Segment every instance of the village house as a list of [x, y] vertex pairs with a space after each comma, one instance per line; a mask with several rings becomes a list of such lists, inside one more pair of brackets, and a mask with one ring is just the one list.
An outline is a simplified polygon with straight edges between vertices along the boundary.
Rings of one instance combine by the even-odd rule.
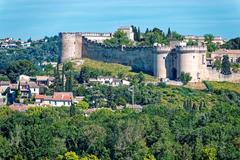
[[218, 50], [212, 53], [211, 56], [213, 59], [214, 60], [222, 60], [222, 58], [224, 55], [228, 55], [229, 57], [229, 61], [232, 63], [240, 63], [240, 50], [233, 50], [222, 49]]
[[94, 78], [89, 79], [89, 83], [98, 83], [100, 84], [114, 87], [122, 85], [130, 85], [130, 82], [128, 81], [115, 78], [108, 76], [98, 76], [97, 79], [92, 79]]
[[70, 106], [72, 105], [74, 100], [73, 93], [71, 92], [54, 92], [54, 95], [52, 96], [40, 95], [36, 95], [35, 98], [35, 104], [41, 106], [50, 106], [57, 107], [66, 106]]

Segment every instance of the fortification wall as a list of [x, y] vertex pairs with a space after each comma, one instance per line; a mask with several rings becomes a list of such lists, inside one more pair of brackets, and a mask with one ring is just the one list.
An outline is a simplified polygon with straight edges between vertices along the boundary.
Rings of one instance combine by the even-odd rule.
[[102, 44], [91, 41], [85, 38], [83, 38], [83, 57], [86, 57], [95, 60], [106, 62], [123, 64], [124, 65], [132, 66], [133, 70], [139, 71], [143, 71], [152, 74], [154, 74], [154, 63], [155, 65], [154, 58], [154, 53], [156, 53], [156, 48], [152, 47], [112, 47], [106, 46]]
[[236, 82], [240, 82], [240, 73], [233, 73], [230, 75], [224, 75], [220, 73], [220, 72], [216, 70], [211, 68], [207, 68], [207, 72], [209, 72], [206, 74], [210, 75], [204, 79], [210, 81], [221, 81], [219, 82], [223, 81]]

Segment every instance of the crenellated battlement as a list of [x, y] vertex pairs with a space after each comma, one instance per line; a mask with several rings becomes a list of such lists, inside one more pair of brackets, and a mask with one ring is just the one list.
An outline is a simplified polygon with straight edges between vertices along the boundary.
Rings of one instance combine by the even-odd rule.
[[186, 46], [184, 47], [177, 47], [176, 49], [181, 53], [202, 53], [207, 52], [207, 47], [198, 46], [200, 47], [192, 46]]

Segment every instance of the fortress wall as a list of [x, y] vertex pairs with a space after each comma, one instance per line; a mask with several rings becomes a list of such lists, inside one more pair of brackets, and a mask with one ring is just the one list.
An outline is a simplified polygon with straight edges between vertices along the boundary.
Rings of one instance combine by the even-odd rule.
[[150, 47], [111, 47], [88, 40], [85, 38], [83, 38], [83, 57], [86, 57], [95, 60], [112, 63], [117, 63], [125, 65], [132, 66], [133, 70], [147, 72], [153, 74], [154, 66], [154, 53], [156, 52], [156, 48]]
[[219, 82], [223, 81], [236, 82], [240, 82], [240, 73], [233, 73], [230, 75], [224, 75], [220, 73], [221, 72], [211, 68], [207, 68], [207, 71], [209, 76], [205, 78], [205, 80], [212, 81], [221, 81]]

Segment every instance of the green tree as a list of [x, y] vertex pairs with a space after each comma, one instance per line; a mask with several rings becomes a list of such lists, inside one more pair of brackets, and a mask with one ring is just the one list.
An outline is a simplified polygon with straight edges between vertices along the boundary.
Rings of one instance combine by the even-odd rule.
[[172, 35], [170, 27], [169, 26], [167, 34], [167, 38], [170, 39], [172, 38]]
[[72, 78], [72, 73], [70, 70], [67, 76], [66, 74], [66, 78], [65, 91], [68, 92], [72, 92], [73, 90], [73, 86], [72, 88], [73, 83]]
[[82, 157], [84, 158], [80, 158], [80, 160], [99, 160], [97, 156], [93, 155], [88, 155], [86, 156]]
[[204, 36], [204, 40], [207, 45], [208, 52], [213, 52], [217, 50], [219, 48], [213, 43], [214, 37], [212, 34], [207, 34], [205, 35]]
[[179, 78], [181, 82], [185, 85], [190, 81], [192, 80], [192, 76], [191, 78], [190, 73], [187, 73], [181, 72], [181, 74]]
[[218, 72], [221, 68], [221, 64], [222, 65], [220, 60], [215, 60], [213, 65], [214, 69], [215, 67], [217, 71], [218, 69]]
[[78, 155], [74, 152], [68, 152], [66, 153], [65, 154], [63, 160], [79, 160], [79, 159]]
[[36, 75], [37, 70], [36, 69], [32, 62], [27, 60], [18, 60], [20, 61], [12, 62], [10, 65], [7, 70], [7, 73], [8, 77], [11, 81], [12, 82], [16, 82], [17, 78], [21, 75], [23, 74], [26, 75], [32, 76]]
[[221, 73], [225, 75], [230, 75], [231, 73], [231, 65], [229, 59], [230, 58], [226, 55], [224, 55], [222, 60], [221, 69]]
[[217, 155], [217, 151], [215, 147], [208, 145], [209, 146], [205, 146], [203, 149], [203, 152], [205, 159], [210, 160], [217, 160], [216, 155]]
[[127, 34], [120, 30], [119, 30], [115, 32], [113, 36], [113, 38], [105, 40], [104, 43], [106, 45], [114, 47], [125, 45], [126, 46], [131, 46], [134, 44], [128, 39]]
[[76, 106], [77, 108], [84, 109], [88, 109], [89, 108], [89, 104], [85, 101], [83, 100], [79, 102]]

